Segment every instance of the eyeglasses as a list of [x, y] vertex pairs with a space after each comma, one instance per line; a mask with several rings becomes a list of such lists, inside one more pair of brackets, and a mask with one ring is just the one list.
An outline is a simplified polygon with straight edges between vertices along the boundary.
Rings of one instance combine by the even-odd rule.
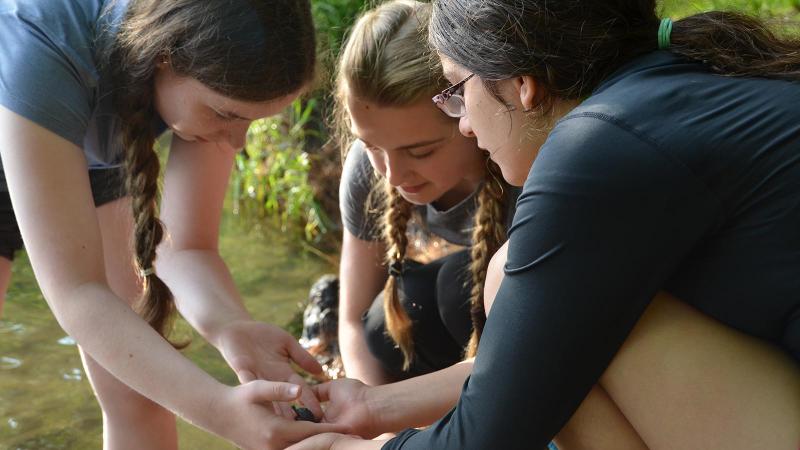
[[465, 101], [463, 96], [464, 90], [464, 84], [475, 75], [474, 72], [459, 82], [447, 88], [437, 95], [431, 98], [435, 105], [447, 115], [454, 118], [458, 118], [463, 117], [466, 113]]

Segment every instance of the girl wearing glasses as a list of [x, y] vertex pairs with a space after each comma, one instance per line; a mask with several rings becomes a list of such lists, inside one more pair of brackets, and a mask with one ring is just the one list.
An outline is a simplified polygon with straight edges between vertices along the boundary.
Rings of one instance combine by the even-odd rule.
[[[369, 11], [355, 24], [342, 53], [338, 73], [338, 120], [344, 148], [349, 146], [342, 178], [340, 201], [345, 232], [342, 259], [340, 311], [340, 345], [347, 376], [377, 387], [373, 388], [352, 380], [338, 380], [320, 387], [318, 393], [329, 403], [325, 420], [348, 426], [353, 432], [367, 437], [431, 423], [455, 405], [463, 382], [469, 373], [479, 335], [473, 331], [468, 306], [478, 314], [474, 329], [481, 330], [484, 322], [483, 280], [489, 256], [499, 247], [504, 229], [503, 199], [491, 191], [493, 179], [484, 180], [486, 163], [471, 137], [453, 134], [455, 123], [430, 104], [432, 86], [441, 85], [441, 66], [418, 49], [425, 45], [430, 4], [396, 0]], [[472, 244], [471, 261], [464, 250], [424, 265], [406, 260], [399, 268], [394, 267], [396, 252], [418, 237], [407, 237], [407, 224], [414, 203], [428, 206], [415, 208], [427, 229], [464, 246]], [[398, 319], [387, 298], [401, 298], [402, 313], [411, 317], [409, 368], [403, 368], [404, 339], [396, 339], [391, 324]], [[603, 407], [604, 415], [616, 417], [614, 440], [607, 448], [643, 448], [640, 440], [616, 411]], [[463, 116], [462, 83], [457, 83], [435, 97], [447, 102], [447, 116]], [[596, 388], [587, 404], [604, 406], [606, 395]], [[474, 337], [465, 355], [469, 358], [460, 364], [471, 331]], [[597, 433], [605, 430], [594, 430], [594, 446], [602, 449]], [[563, 432], [559, 442], [578, 438]], [[463, 287], [469, 281], [480, 288], [469, 291]], [[478, 211], [465, 208], [474, 204], [477, 190]], [[445, 211], [437, 210], [446, 205], [456, 205]], [[502, 190], [518, 192], [503, 184]], [[472, 236], [461, 231], [473, 228]], [[398, 278], [395, 269], [404, 271]], [[384, 385], [402, 379], [406, 381]]]
[[[0, 147], [4, 176], [3, 257], [11, 258], [20, 232], [43, 294], [61, 326], [78, 342], [89, 378], [103, 410], [105, 448], [177, 449], [174, 413], [245, 448], [277, 448], [330, 427], [282, 418], [283, 404], [274, 409], [270, 402], [297, 399], [297, 385], [254, 380], [258, 378], [298, 382], [289, 360], [315, 373], [322, 370], [286, 332], [250, 318], [217, 251], [217, 236], [224, 195], [233, 160], [251, 120], [280, 112], [313, 79], [315, 46], [308, 1], [82, 0], [78, 1], [0, 0]], [[175, 306], [173, 294], [184, 317], [220, 351], [244, 385], [225, 387], [181, 356], [166, 338]], [[156, 136], [169, 127], [173, 132], [160, 220], [158, 214], [159, 159], [153, 148]], [[304, 388], [303, 401], [321, 415], [313, 393]]]
[[[799, 76], [798, 44], [777, 39], [756, 19], [729, 13], [705, 13], [675, 22], [657, 20], [654, 2], [440, 0], [435, 2], [429, 36], [442, 59], [445, 76], [462, 87], [434, 99], [449, 114], [461, 114], [461, 134], [476, 137], [512, 184], [523, 186], [509, 240], [490, 264], [485, 296], [494, 300], [471, 376], [455, 409], [427, 430], [405, 430], [382, 448], [426, 449], [541, 448], [573, 418], [588, 391], [599, 385], [648, 448], [796, 448], [800, 438], [800, 302], [800, 233]], [[315, 437], [293, 448], [376, 448], [381, 445], [340, 436]], [[593, 415], [593, 423], [601, 429], [606, 417]], [[591, 433], [582, 447], [592, 447]], [[668, 293], [682, 301], [666, 300]]]
[[[346, 375], [374, 386], [443, 369], [461, 361], [465, 353], [473, 355], [485, 317], [483, 310], [483, 281], [490, 256], [503, 244], [517, 190], [508, 188], [486, 154], [477, 149], [474, 139], [459, 134], [456, 121], [444, 115], [429, 101], [432, 95], [446, 85], [439, 63], [424, 50], [430, 5], [411, 1], [392, 1], [365, 13], [351, 31], [338, 65], [337, 82], [338, 127], [342, 148], [348, 148], [339, 192], [344, 230], [340, 278], [339, 341]], [[472, 346], [467, 349], [472, 334]]]

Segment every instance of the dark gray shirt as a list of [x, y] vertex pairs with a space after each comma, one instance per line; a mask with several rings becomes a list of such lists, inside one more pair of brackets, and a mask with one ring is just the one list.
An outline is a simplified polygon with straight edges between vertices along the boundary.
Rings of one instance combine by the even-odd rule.
[[[0, 0], [0, 105], [26, 118], [82, 148], [91, 169], [119, 166], [123, 150], [119, 135], [121, 120], [113, 111], [111, 86], [108, 74], [101, 72], [96, 54], [98, 48], [110, 42], [127, 7], [128, 0]], [[0, 184], [6, 190], [4, 178]]]

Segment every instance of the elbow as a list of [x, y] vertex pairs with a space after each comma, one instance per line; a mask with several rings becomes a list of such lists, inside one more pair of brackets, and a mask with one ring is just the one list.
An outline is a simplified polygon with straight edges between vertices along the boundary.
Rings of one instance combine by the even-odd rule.
[[99, 311], [91, 306], [96, 299], [106, 301], [116, 299], [107, 283], [103, 282], [92, 281], [83, 283], [69, 289], [63, 289], [54, 294], [50, 289], [46, 293], [43, 289], [43, 294], [59, 326], [68, 334], [80, 342], [79, 338], [87, 323], [96, 323], [105, 318], [98, 316]]

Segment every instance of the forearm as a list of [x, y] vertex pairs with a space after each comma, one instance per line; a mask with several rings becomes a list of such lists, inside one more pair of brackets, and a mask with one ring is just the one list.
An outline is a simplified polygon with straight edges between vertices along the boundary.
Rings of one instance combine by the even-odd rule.
[[185, 319], [208, 341], [216, 346], [218, 333], [225, 325], [236, 321], [252, 319], [241, 300], [227, 266], [216, 251], [208, 250], [179, 250], [160, 253], [158, 261], [158, 274], [171, 289], [175, 298], [177, 308]]
[[344, 230], [340, 274], [339, 319], [339, 339], [340, 351], [347, 377], [358, 379], [369, 385], [379, 385], [390, 381], [379, 361], [369, 351], [361, 318], [365, 312], [369, 310], [376, 297], [382, 291], [387, 276], [382, 264], [384, 249], [380, 242], [367, 241], [360, 239], [346, 229]]
[[[116, 377], [137, 391], [189, 421], [209, 430], [214, 428], [211, 423], [210, 402], [225, 387], [185, 358], [119, 299], [104, 284], [87, 283], [78, 286], [50, 302], [57, 319], [66, 332], [73, 337], [84, 350]], [[197, 391], [205, 394], [197, 396]]]
[[391, 381], [382, 367], [378, 359], [374, 357], [367, 346], [365, 334], [360, 321], [344, 320], [339, 324], [339, 340], [340, 352], [345, 371], [347, 377], [357, 379], [368, 385], [373, 386], [385, 384]]
[[457, 404], [464, 382], [472, 370], [473, 358], [436, 372], [398, 382], [371, 388], [367, 393], [367, 402], [378, 424], [377, 428], [384, 432], [395, 432], [407, 428], [427, 426], [439, 419]]
[[386, 441], [382, 440], [366, 440], [347, 437], [343, 437], [343, 438], [335, 442], [332, 446], [330, 450], [380, 450]]

